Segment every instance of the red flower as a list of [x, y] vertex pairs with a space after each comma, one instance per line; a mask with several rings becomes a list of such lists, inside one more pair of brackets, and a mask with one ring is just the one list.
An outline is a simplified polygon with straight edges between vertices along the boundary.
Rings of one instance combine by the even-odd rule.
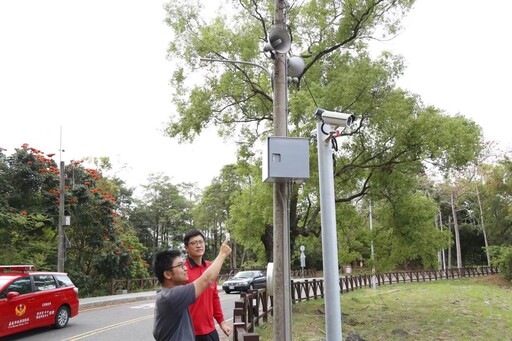
[[56, 154], [52, 153], [51, 154], [47, 154], [48, 157], [52, 157]]
[[21, 211], [20, 214], [23, 215], [27, 215], [27, 211]]

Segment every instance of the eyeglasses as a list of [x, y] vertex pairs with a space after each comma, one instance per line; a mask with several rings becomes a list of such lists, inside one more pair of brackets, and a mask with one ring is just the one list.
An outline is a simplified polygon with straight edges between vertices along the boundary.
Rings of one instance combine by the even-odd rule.
[[198, 240], [194, 241], [188, 242], [188, 245], [196, 246], [200, 245], [204, 245], [205, 241], [204, 243], [204, 240]]
[[181, 262], [176, 265], [175, 266], [171, 266], [168, 270], [170, 270], [177, 267], [181, 267], [184, 271], [186, 267], [184, 262]]

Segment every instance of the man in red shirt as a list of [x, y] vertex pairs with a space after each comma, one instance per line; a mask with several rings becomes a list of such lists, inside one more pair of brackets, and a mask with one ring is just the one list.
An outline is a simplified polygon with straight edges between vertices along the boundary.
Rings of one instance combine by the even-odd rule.
[[[193, 323], [196, 341], [219, 341], [219, 336], [215, 327], [214, 318], [220, 327], [228, 337], [232, 331], [224, 319], [217, 288], [217, 282], [213, 281], [209, 286], [201, 295], [197, 297], [195, 303], [189, 306], [190, 315]], [[205, 237], [199, 230], [191, 230], [185, 235], [184, 240], [185, 249], [188, 255], [185, 263], [188, 269], [188, 283], [192, 282], [201, 276], [211, 263], [203, 259], [205, 251]]]

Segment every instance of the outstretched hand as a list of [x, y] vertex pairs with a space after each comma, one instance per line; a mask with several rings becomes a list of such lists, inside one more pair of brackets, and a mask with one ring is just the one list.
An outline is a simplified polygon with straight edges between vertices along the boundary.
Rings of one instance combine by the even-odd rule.
[[222, 256], [228, 257], [230, 255], [232, 250], [228, 244], [229, 239], [226, 239], [222, 244], [220, 250], [220, 254], [224, 255]]

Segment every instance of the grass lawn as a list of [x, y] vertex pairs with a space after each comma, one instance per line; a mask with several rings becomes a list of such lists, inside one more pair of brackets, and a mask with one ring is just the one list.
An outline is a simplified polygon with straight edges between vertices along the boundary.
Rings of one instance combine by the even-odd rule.
[[[473, 278], [387, 285], [378, 287], [374, 290], [368, 288], [341, 294], [342, 332], [344, 341], [350, 334], [356, 334], [366, 341], [385, 340], [512, 340], [512, 283], [503, 279], [498, 275]], [[292, 310], [292, 337], [294, 341], [326, 340], [323, 298], [293, 305]], [[268, 323], [263, 324], [256, 330], [262, 341], [273, 340], [272, 321]]]

